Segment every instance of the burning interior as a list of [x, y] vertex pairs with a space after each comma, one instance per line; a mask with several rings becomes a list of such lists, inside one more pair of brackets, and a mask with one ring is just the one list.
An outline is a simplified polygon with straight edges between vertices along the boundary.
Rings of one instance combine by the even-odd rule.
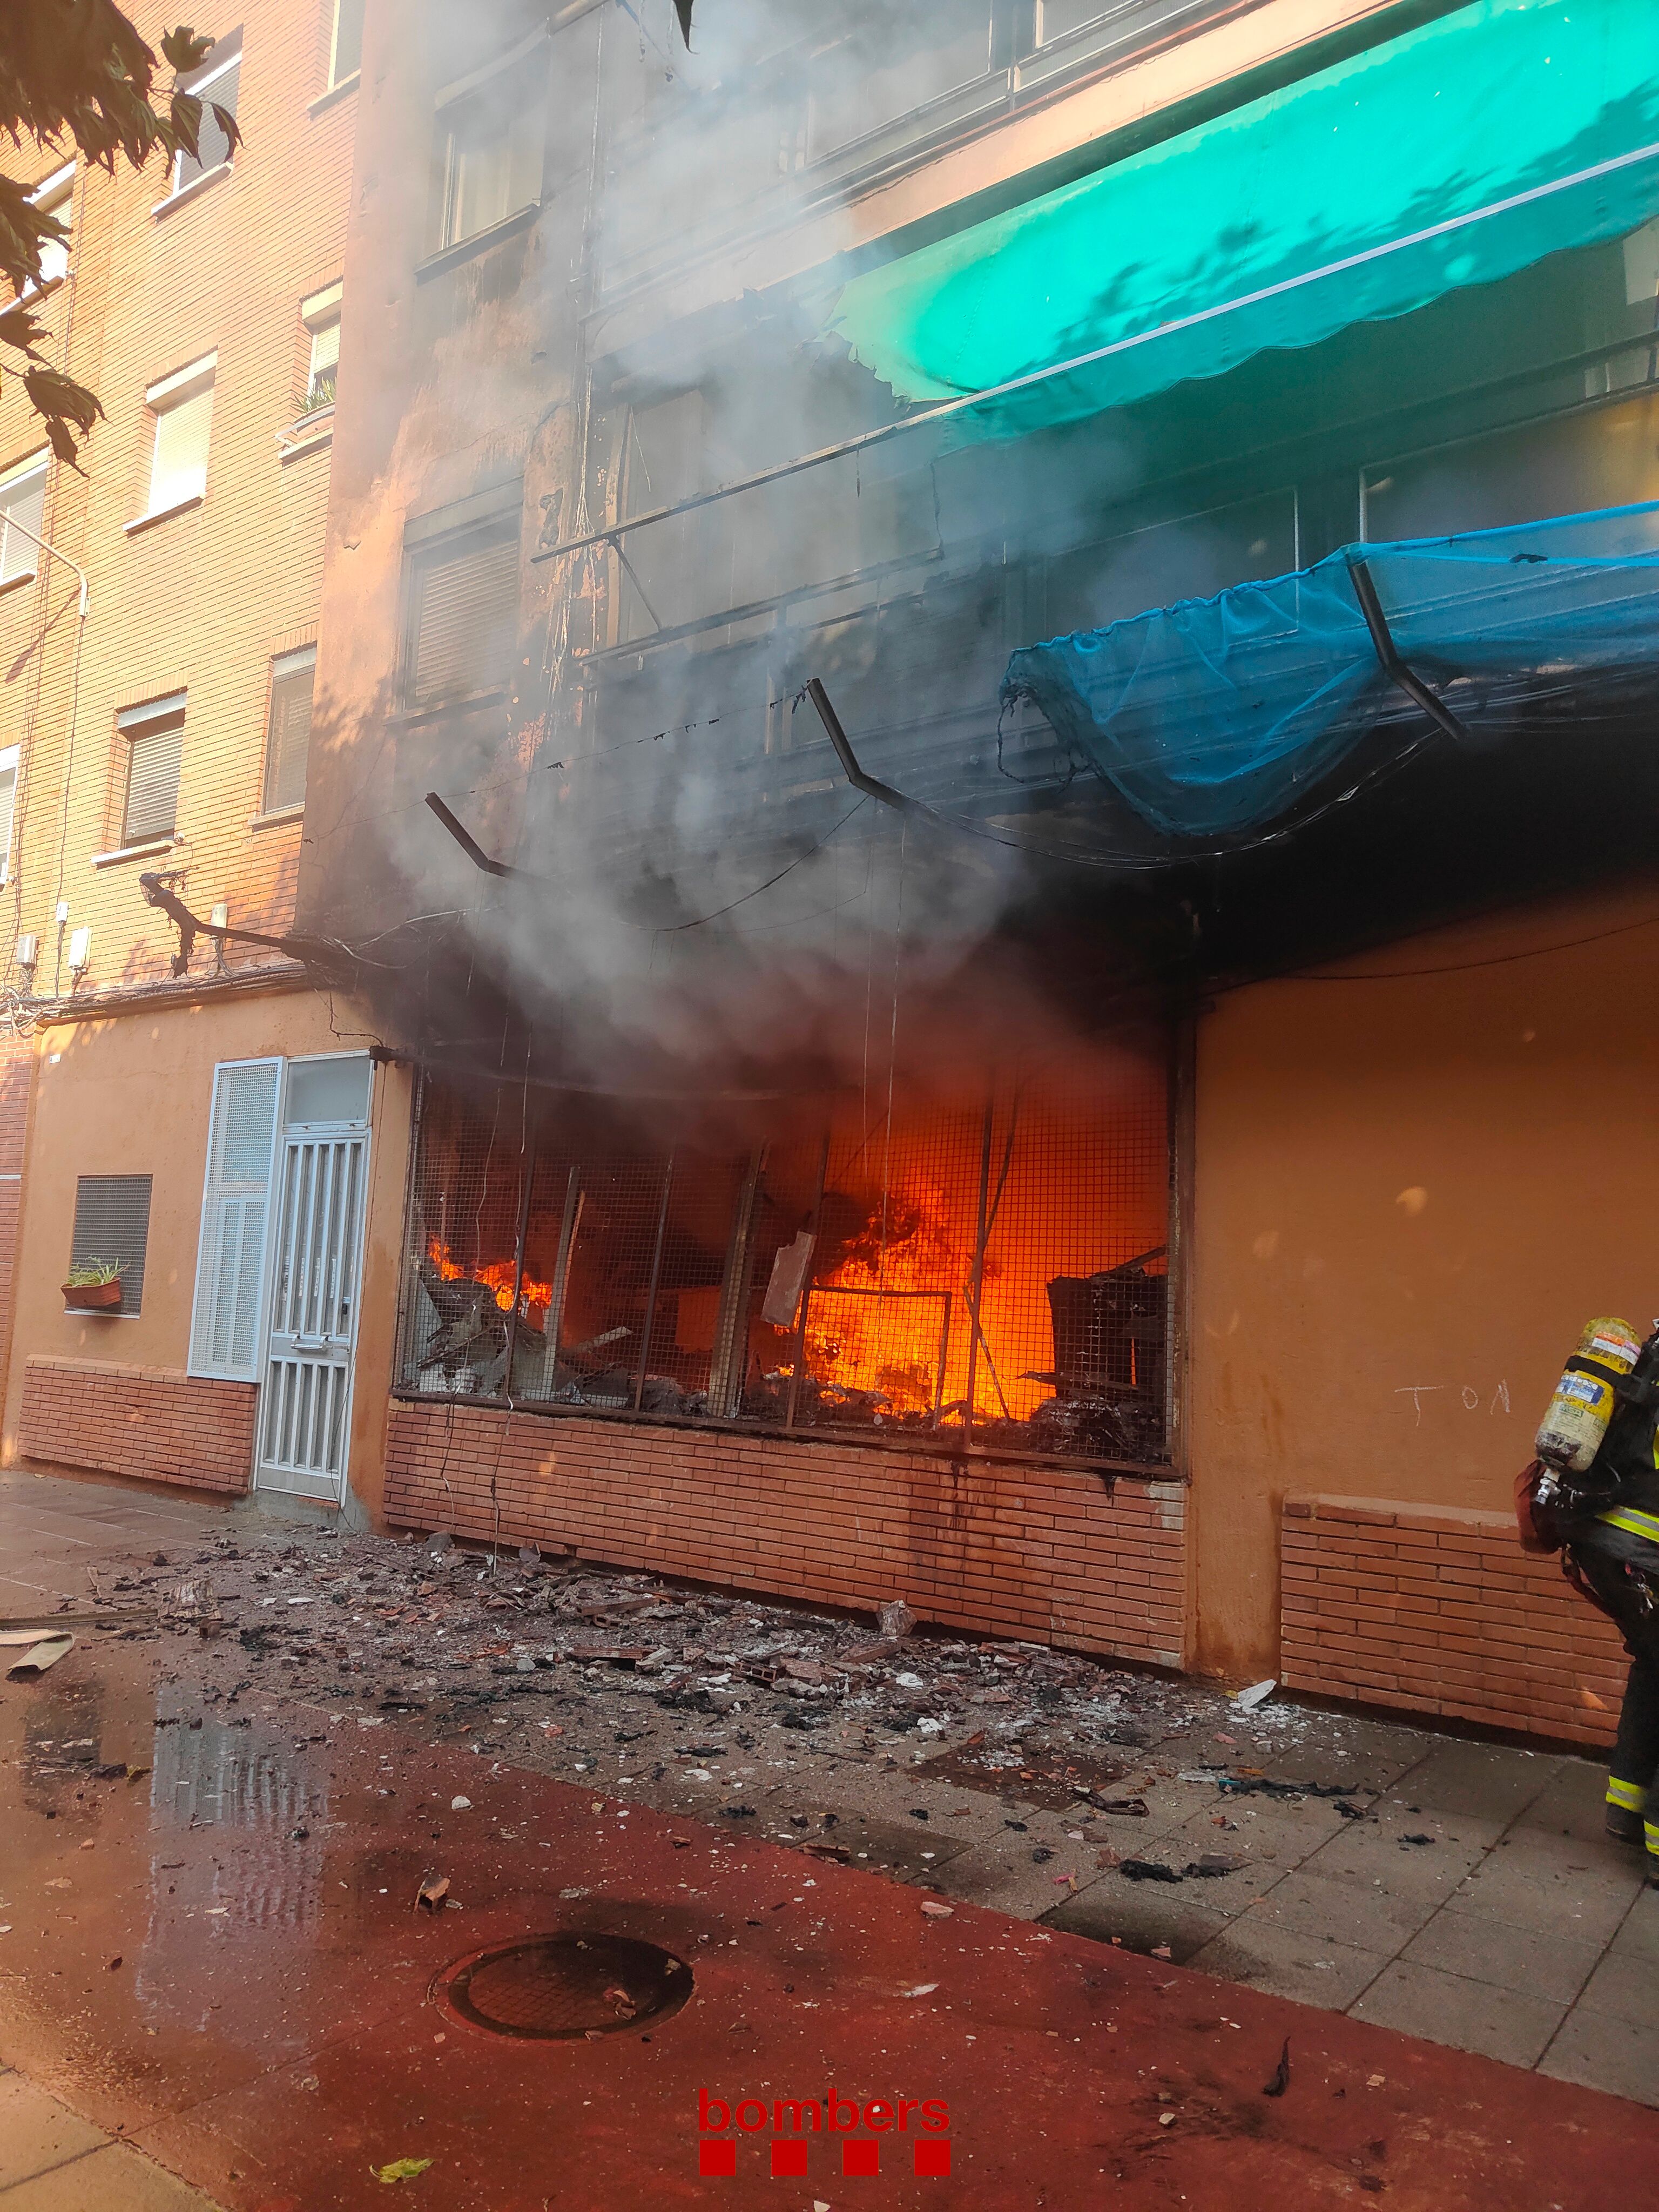
[[618, 1133], [616, 1106], [514, 1085], [465, 1090], [430, 1073], [423, 1078], [405, 1270], [398, 1387], [403, 1395], [455, 1396], [555, 1413], [860, 1434], [889, 1441], [937, 1437], [954, 1449], [1154, 1467], [1167, 1462], [1170, 1352], [1170, 1089], [1168, 1053], [1126, 1051], [981, 1087], [977, 1098], [848, 1091], [805, 1118], [799, 1100], [779, 1103], [775, 1127], [731, 1143], [669, 1146]]

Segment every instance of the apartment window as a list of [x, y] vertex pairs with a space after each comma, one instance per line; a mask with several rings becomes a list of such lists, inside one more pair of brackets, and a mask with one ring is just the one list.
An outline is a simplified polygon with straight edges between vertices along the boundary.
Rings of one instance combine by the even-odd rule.
[[308, 414], [333, 405], [336, 393], [336, 374], [339, 357], [342, 286], [338, 282], [302, 300], [300, 317], [308, 337], [308, 358], [306, 385], [301, 398], [301, 412]]
[[264, 796], [264, 811], [271, 812], [297, 805], [303, 802], [312, 715], [316, 653], [314, 646], [277, 657], [272, 663]]
[[11, 872], [11, 844], [21, 750], [15, 745], [0, 749], [0, 884], [9, 881]]
[[161, 515], [204, 496], [205, 491], [216, 356], [193, 363], [149, 388], [145, 398], [155, 421], [148, 515]]
[[120, 845], [125, 848], [170, 837], [174, 831], [187, 694], [180, 693], [118, 712], [118, 736], [126, 747], [124, 803]]
[[122, 1296], [118, 1307], [105, 1310], [136, 1316], [141, 1310], [153, 1182], [150, 1175], [86, 1176], [77, 1178], [70, 1267], [88, 1267], [101, 1262], [118, 1265]]
[[329, 80], [330, 87], [337, 86], [358, 73], [360, 69], [364, 15], [364, 0], [336, 0]]
[[441, 101], [437, 115], [429, 248], [434, 252], [475, 237], [540, 201], [543, 181], [546, 71], [544, 42], [538, 38], [495, 67], [480, 81], [469, 80]]
[[[51, 215], [68, 232], [72, 220], [75, 167], [71, 162], [57, 171], [40, 184], [29, 197], [32, 204], [42, 214]], [[62, 281], [68, 274], [70, 241], [68, 236], [43, 241], [40, 251], [40, 277], [38, 289], [43, 291]]]
[[37, 574], [40, 560], [40, 538], [43, 532], [48, 459], [44, 453], [32, 456], [0, 479], [0, 589]]
[[504, 690], [510, 679], [516, 652], [520, 520], [516, 507], [487, 522], [412, 546], [408, 555], [404, 650], [404, 700], [406, 708], [423, 708]]
[[234, 120], [236, 115], [241, 56], [240, 33], [231, 40], [219, 40], [205, 65], [181, 88], [202, 100], [203, 111], [198, 137], [198, 153], [195, 157], [182, 150], [176, 155], [173, 186], [176, 194], [201, 177], [229, 164], [232, 141], [214, 110], [219, 109]]

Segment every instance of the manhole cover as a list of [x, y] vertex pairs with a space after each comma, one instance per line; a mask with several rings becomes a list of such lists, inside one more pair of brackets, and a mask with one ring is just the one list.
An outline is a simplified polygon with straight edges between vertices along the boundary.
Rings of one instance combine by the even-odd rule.
[[449, 2009], [472, 2025], [504, 2036], [540, 2039], [573, 2039], [625, 2030], [677, 2011], [692, 1994], [693, 1975], [684, 1962], [652, 1943], [601, 1933], [562, 1933], [496, 1947], [463, 1961], [440, 1978], [435, 1993]]

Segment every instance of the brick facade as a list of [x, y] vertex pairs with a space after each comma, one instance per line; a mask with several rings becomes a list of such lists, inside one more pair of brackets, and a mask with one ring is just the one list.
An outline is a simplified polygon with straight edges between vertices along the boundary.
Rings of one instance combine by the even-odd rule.
[[1554, 1559], [1522, 1552], [1512, 1515], [1305, 1494], [1285, 1498], [1282, 1524], [1282, 1679], [1288, 1688], [1595, 1745], [1610, 1742], [1616, 1725], [1626, 1662], [1613, 1626], [1567, 1585]]
[[927, 1619], [956, 1627], [1179, 1666], [1182, 1650], [1185, 1497], [1180, 1485], [1120, 1481], [1113, 1496], [1096, 1474], [1052, 1467], [971, 1465], [925, 1454], [504, 1412], [458, 1402], [395, 1401], [391, 1409], [384, 1511], [392, 1525], [573, 1547], [582, 1557], [814, 1602], [857, 1608], [902, 1595]]
[[249, 1489], [257, 1395], [254, 1385], [195, 1378], [176, 1370], [136, 1367], [112, 1363], [30, 1357], [25, 1367], [19, 1440], [22, 1452], [33, 1460], [161, 1481], [228, 1495], [242, 1495]]

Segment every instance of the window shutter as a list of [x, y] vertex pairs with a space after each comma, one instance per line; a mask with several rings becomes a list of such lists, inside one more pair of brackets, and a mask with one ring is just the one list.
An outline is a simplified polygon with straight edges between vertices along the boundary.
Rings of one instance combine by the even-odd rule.
[[264, 805], [268, 813], [300, 804], [304, 799], [315, 671], [315, 650], [312, 648], [282, 658], [273, 664], [267, 750]]
[[240, 59], [221, 73], [198, 87], [191, 88], [202, 100], [203, 111], [198, 137], [198, 157], [192, 157], [187, 153], [179, 154], [175, 190], [182, 190], [198, 177], [223, 164], [230, 156], [229, 141], [212, 112], [215, 104], [225, 109], [234, 118], [236, 115], [240, 74]]
[[9, 879], [12, 835], [18, 776], [19, 747], [12, 746], [0, 750], [0, 883]]
[[214, 387], [210, 382], [187, 398], [157, 410], [149, 512], [155, 514], [192, 497], [200, 498], [205, 492]]
[[196, 1277], [189, 1366], [191, 1375], [257, 1382], [265, 1268], [266, 1238], [282, 1061], [272, 1060], [221, 1064], [216, 1070]]
[[336, 86], [359, 71], [365, 8], [364, 0], [337, 0], [331, 83]]
[[120, 1263], [121, 1300], [116, 1312], [135, 1316], [141, 1310], [152, 1189], [151, 1176], [83, 1176], [77, 1179], [70, 1259], [71, 1267], [112, 1261]]
[[127, 785], [121, 842], [125, 848], [173, 835], [175, 826], [185, 716], [182, 705], [158, 715], [151, 710], [129, 710], [117, 718], [129, 744]]
[[519, 543], [516, 515], [511, 521], [422, 552], [417, 557], [412, 597], [412, 630], [407, 666], [407, 703], [417, 708], [506, 687], [516, 651]]

